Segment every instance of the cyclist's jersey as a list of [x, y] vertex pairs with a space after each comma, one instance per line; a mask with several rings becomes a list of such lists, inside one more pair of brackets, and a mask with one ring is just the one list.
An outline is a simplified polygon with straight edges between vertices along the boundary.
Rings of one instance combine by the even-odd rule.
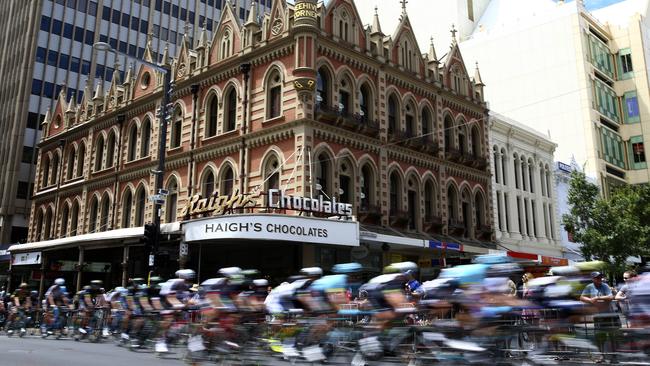
[[65, 299], [64, 301], [65, 294], [64, 292], [59, 285], [53, 285], [46, 291], [45, 296], [47, 298], [51, 295], [55, 304], [55, 305], [60, 306], [64, 305]]
[[[190, 287], [183, 279], [171, 279], [166, 282], [161, 284], [160, 293], [160, 297], [175, 296], [178, 301], [184, 302], [190, 295], [189, 291]], [[164, 306], [171, 306], [168, 301], [164, 301]]]
[[19, 305], [23, 306], [27, 304], [27, 299], [29, 299], [31, 295], [29, 291], [27, 291], [18, 289], [13, 293], [12, 298], [20, 300], [19, 301]]

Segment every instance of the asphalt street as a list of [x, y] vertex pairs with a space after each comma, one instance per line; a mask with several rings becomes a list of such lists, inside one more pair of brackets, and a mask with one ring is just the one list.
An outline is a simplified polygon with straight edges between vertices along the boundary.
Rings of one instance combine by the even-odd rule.
[[29, 337], [22, 338], [14, 337], [9, 338], [3, 335], [0, 339], [0, 366], [47, 366], [51, 365], [62, 366], [86, 366], [90, 365], [97, 366], [150, 366], [180, 365], [184, 363], [178, 359], [160, 359], [151, 353], [139, 352], [132, 352], [109, 343], [103, 344], [97, 344], [82, 342], [76, 342], [69, 339], [62, 339], [58, 340]]

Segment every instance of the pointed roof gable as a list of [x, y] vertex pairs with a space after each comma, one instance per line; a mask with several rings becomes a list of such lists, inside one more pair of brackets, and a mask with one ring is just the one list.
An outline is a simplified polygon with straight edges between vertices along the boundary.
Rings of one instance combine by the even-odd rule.
[[357, 6], [353, 0], [332, 0], [325, 5], [325, 10], [324, 12], [326, 16], [331, 14], [332, 11], [342, 5], [347, 4], [352, 10], [354, 17], [356, 23], [360, 25], [361, 29], [363, 23], [359, 14]]
[[66, 87], [67, 86], [63, 85], [57, 99], [51, 114], [51, 119], [47, 119], [46, 131], [46, 135], [49, 137], [53, 136], [63, 131], [65, 128], [63, 121], [64, 121], [64, 114], [68, 107], [68, 103], [66, 101]]
[[152, 41], [152, 33], [147, 34], [147, 40], [143, 56], [143, 59], [148, 62], [155, 62], [155, 60], [153, 60]]
[[185, 34], [181, 43], [181, 46], [176, 59], [175, 60], [176, 67], [175, 68], [174, 78], [181, 78], [186, 77], [189, 73], [189, 69], [191, 61], [191, 56], [189, 52], [189, 40]]
[[444, 68], [446, 72], [449, 72], [454, 64], [459, 64], [464, 74], [469, 78], [469, 74], [465, 66], [465, 64], [457, 42], [452, 41], [451, 50], [443, 57], [445, 58], [444, 63]]
[[485, 86], [485, 85], [482, 80], [482, 77], [481, 77], [478, 65], [478, 62], [476, 62], [476, 65], [474, 79], [474, 83], [478, 86]]
[[266, 29], [266, 39], [269, 40], [275, 38], [280, 37], [282, 33], [288, 30], [288, 18], [289, 20], [288, 12], [288, 8], [286, 0], [277, 0], [273, 1], [270, 13], [270, 20], [268, 23], [268, 29]]
[[134, 100], [150, 94], [154, 92], [158, 86], [159, 79], [158, 76], [158, 72], [149, 66], [145, 64], [140, 64], [138, 71], [136, 75], [135, 81], [133, 89], [133, 98]]
[[[233, 54], [239, 51], [240, 38], [241, 32], [241, 25], [233, 5], [230, 0], [226, 0], [226, 5], [222, 11], [218, 26], [214, 32], [212, 41], [211, 42], [211, 48], [209, 54], [209, 65], [213, 64], [218, 61], [219, 42], [218, 41], [221, 37], [227, 28], [232, 28], [232, 37], [234, 46], [234, 50]], [[279, 1], [274, 1], [275, 3]]]
[[373, 17], [373, 22], [371, 28], [371, 34], [383, 34], [380, 23], [378, 12], [378, 8], [379, 7], [375, 6], [375, 11]]
[[419, 45], [409, 18], [405, 8], [403, 8], [399, 23], [393, 34], [390, 38], [391, 42], [391, 52], [399, 43], [401, 37], [409, 37], [412, 44], [414, 45], [417, 55], [422, 55]]

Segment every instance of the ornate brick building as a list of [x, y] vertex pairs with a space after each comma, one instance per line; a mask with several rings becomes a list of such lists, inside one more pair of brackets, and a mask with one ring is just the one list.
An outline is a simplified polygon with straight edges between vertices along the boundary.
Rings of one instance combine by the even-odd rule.
[[[395, 251], [402, 250], [401, 259], [424, 260], [439, 256], [446, 242], [460, 243], [456, 250], [483, 254], [493, 241], [487, 112], [479, 71], [470, 79], [455, 40], [442, 60], [437, 57], [432, 43], [426, 55], [418, 47], [405, 8], [394, 34], [384, 35], [377, 17], [365, 28], [352, 0], [333, 0], [325, 5], [306, 0], [290, 4], [280, 0], [274, 2], [270, 13], [257, 14], [255, 5], [243, 25], [228, 5], [211, 40], [203, 32], [192, 47], [186, 37], [176, 58], [170, 61], [164, 53], [161, 61], [171, 65], [174, 87], [173, 106], [167, 132], [164, 186], [168, 191], [162, 214], [165, 238], [177, 247], [184, 240], [182, 226], [191, 221], [186, 209], [195, 195], [212, 196], [252, 195], [277, 188], [294, 197], [321, 197], [351, 204], [359, 226], [357, 242], [380, 255], [369, 264], [382, 266]], [[12, 253], [38, 250], [51, 251], [48, 257], [78, 260], [80, 271], [95, 245], [102, 254], [100, 262], [113, 255], [122, 263], [124, 274], [139, 273], [136, 235], [142, 236], [142, 225], [153, 220], [153, 205], [147, 198], [153, 195], [160, 133], [157, 113], [162, 97], [162, 73], [144, 65], [127, 73], [124, 81], [114, 76], [109, 90], [86, 91], [82, 101], [60, 99], [46, 119], [38, 159], [38, 171], [30, 223], [29, 244], [13, 246]], [[285, 268], [350, 259], [349, 251], [320, 249], [307, 241], [291, 248]], [[189, 256], [180, 265], [207, 266], [206, 260], [196, 259], [197, 249], [220, 265], [242, 259], [234, 252], [260, 250], [259, 256], [276, 255], [244, 238], [230, 250], [210, 252], [212, 246], [190, 247]], [[252, 215], [265, 215], [278, 210], [263, 209], [245, 211]], [[250, 64], [250, 78], [244, 78], [240, 65]], [[149, 48], [144, 59], [153, 62]], [[114, 278], [120, 277], [113, 265]]]

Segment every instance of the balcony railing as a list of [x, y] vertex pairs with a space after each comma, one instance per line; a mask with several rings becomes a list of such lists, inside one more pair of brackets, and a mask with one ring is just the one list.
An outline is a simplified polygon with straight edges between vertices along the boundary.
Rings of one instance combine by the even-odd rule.
[[358, 211], [358, 218], [361, 223], [372, 224], [380, 224], [382, 215], [380, 207], [375, 205], [363, 204], [363, 202]]
[[447, 148], [445, 151], [445, 158], [448, 160], [456, 162], [461, 162], [463, 158], [461, 151], [455, 148]]
[[449, 219], [448, 222], [448, 232], [453, 235], [453, 234], [460, 235], [464, 234], [466, 229], [463, 221], [458, 220], [454, 219]]
[[441, 217], [432, 215], [432, 216], [425, 217], [423, 224], [423, 230], [426, 232], [436, 234], [442, 233], [443, 221]]
[[400, 210], [391, 210], [389, 214], [389, 217], [390, 225], [395, 227], [404, 228], [406, 227], [409, 221], [409, 216], [408, 212]]
[[316, 120], [341, 127], [349, 130], [358, 132], [371, 137], [378, 137], [380, 130], [378, 121], [369, 119], [368, 117], [357, 113], [352, 114], [339, 106], [329, 106], [323, 103], [321, 103], [316, 105], [316, 110], [315, 112]]

